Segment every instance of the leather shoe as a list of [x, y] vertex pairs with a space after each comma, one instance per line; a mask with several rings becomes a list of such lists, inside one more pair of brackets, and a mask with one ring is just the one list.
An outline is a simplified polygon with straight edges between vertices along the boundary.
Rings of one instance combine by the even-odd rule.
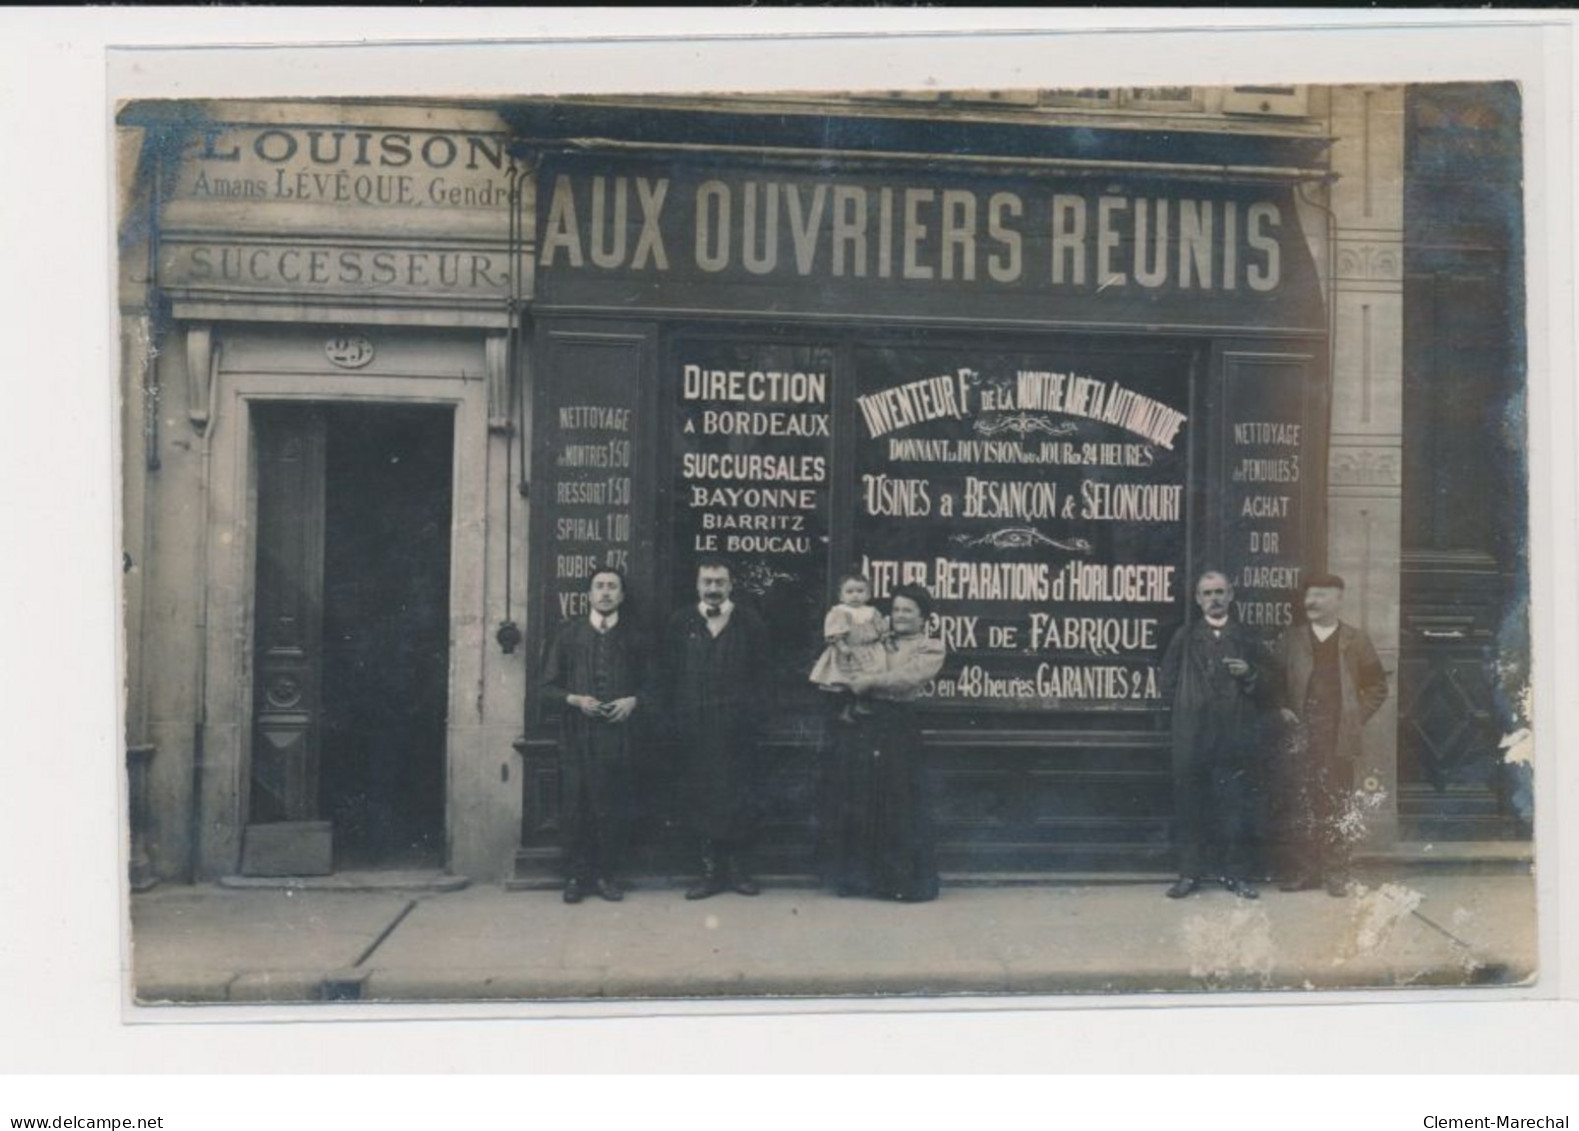
[[624, 896], [624, 889], [618, 882], [610, 879], [599, 879], [596, 883], [596, 888], [599, 895], [604, 901], [615, 902], [623, 901]]
[[585, 888], [581, 881], [572, 879], [566, 882], [562, 892], [563, 902], [567, 904], [578, 904], [582, 902], [586, 894]]
[[1330, 896], [1337, 898], [1345, 897], [1348, 893], [1349, 885], [1346, 879], [1334, 877], [1329, 877], [1325, 882], [1325, 889]]
[[1166, 896], [1171, 899], [1180, 899], [1188, 896], [1197, 890], [1199, 886], [1199, 880], [1194, 877], [1179, 877], [1166, 891]]
[[743, 896], [755, 896], [760, 894], [761, 888], [758, 882], [746, 874], [738, 874], [730, 878], [729, 885], [735, 892]]
[[705, 876], [685, 892], [685, 899], [693, 901], [709, 898], [725, 890], [725, 884], [716, 876]]
[[1227, 891], [1243, 899], [1254, 900], [1259, 898], [1259, 893], [1253, 885], [1246, 881], [1225, 877], [1222, 881], [1222, 887]]
[[1302, 875], [1291, 878], [1279, 884], [1279, 890], [1283, 892], [1298, 892], [1316, 889], [1321, 886], [1320, 881], [1314, 878]]

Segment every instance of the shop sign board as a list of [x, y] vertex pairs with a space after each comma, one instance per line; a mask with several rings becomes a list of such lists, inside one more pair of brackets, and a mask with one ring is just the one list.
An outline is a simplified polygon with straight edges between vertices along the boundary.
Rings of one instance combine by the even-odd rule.
[[184, 139], [168, 199], [212, 202], [243, 201], [269, 206], [309, 204], [354, 208], [467, 209], [496, 210], [502, 215], [508, 207], [510, 162], [505, 135], [429, 129], [402, 129], [342, 126], [216, 124], [190, 128]]
[[536, 249], [542, 306], [567, 309], [606, 306], [748, 313], [867, 315], [1077, 324], [1320, 329], [1323, 325], [1318, 284], [1293, 190], [1285, 185], [1167, 180], [1141, 174], [1023, 179], [933, 172], [829, 175], [758, 168], [684, 168], [566, 160], [548, 161], [538, 175]]

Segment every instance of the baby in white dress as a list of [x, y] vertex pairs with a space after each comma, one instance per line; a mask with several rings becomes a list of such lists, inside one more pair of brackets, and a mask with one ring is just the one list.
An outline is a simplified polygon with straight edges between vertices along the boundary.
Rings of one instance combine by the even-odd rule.
[[851, 691], [851, 681], [855, 676], [880, 672], [886, 666], [885, 647], [889, 629], [887, 620], [870, 604], [870, 584], [861, 575], [847, 574], [839, 579], [840, 603], [833, 606], [825, 616], [824, 631], [827, 647], [810, 673], [810, 680], [825, 691], [848, 697], [840, 716], [841, 721], [850, 722], [853, 715], [871, 713]]

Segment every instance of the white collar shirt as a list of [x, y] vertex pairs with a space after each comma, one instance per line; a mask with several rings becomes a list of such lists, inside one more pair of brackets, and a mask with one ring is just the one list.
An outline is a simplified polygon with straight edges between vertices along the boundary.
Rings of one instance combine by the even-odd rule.
[[706, 602], [699, 602], [698, 608], [711, 634], [716, 637], [722, 632], [727, 625], [734, 609], [734, 603], [727, 599], [719, 606], [718, 615], [709, 615], [709, 608]]

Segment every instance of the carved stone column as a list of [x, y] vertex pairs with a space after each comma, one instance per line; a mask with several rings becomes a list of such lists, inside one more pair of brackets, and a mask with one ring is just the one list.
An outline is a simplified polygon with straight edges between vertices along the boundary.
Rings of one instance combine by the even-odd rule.
[[1401, 563], [1404, 89], [1394, 86], [1337, 86], [1332, 89], [1333, 166], [1340, 176], [1330, 192], [1337, 232], [1331, 291], [1335, 309], [1328, 515], [1330, 569], [1347, 580], [1346, 619], [1366, 630], [1389, 673], [1392, 695], [1365, 731], [1365, 753], [1355, 777], [1374, 807], [1367, 825], [1373, 847], [1392, 845], [1397, 835], [1397, 681]]
[[161, 466], [159, 450], [161, 388], [155, 361], [157, 350], [153, 321], [144, 311], [123, 312], [120, 335], [124, 437], [122, 477], [122, 568], [125, 663], [125, 712], [129, 881], [134, 891], [147, 890], [159, 881], [149, 844], [151, 763], [156, 751], [150, 739], [148, 696], [150, 682], [144, 652], [149, 560], [153, 545], [153, 485]]

